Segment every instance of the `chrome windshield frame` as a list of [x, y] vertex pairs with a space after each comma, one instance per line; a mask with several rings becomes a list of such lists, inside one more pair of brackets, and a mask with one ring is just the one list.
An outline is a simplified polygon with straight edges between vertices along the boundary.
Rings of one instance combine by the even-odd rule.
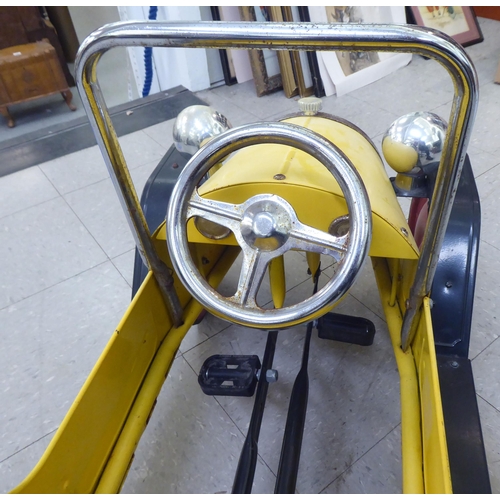
[[444, 148], [436, 180], [436, 187], [430, 207], [428, 220], [415, 277], [405, 311], [402, 330], [402, 347], [406, 350], [410, 345], [417, 326], [423, 298], [429, 295], [462, 168], [477, 109], [478, 97], [477, 76], [469, 57], [461, 46], [450, 37], [439, 31], [421, 27], [402, 25], [361, 25], [355, 24], [204, 22], [189, 23], [183, 22], [172, 23], [147, 21], [114, 23], [103, 27], [88, 36], [80, 48], [75, 65], [77, 85], [86, 112], [143, 260], [155, 276], [162, 292], [174, 324], [179, 325], [182, 321], [182, 309], [174, 289], [171, 272], [160, 259], [154, 248], [152, 239], [97, 80], [97, 65], [101, 56], [110, 48], [140, 46], [177, 48], [260, 49], [319, 51], [344, 50], [415, 53], [437, 61], [447, 70], [454, 84], [454, 96]]

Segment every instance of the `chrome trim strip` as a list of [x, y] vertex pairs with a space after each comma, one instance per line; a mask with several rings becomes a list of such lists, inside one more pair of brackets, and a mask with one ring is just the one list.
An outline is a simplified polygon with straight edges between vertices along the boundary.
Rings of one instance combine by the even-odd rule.
[[125, 22], [109, 24], [89, 35], [80, 48], [75, 65], [77, 84], [86, 111], [135, 237], [141, 255], [160, 283], [175, 323], [180, 322], [180, 309], [168, 269], [162, 269], [161, 262], [154, 249], [148, 229], [97, 81], [96, 66], [103, 53], [115, 46], [148, 46], [212, 48], [268, 48], [282, 50], [340, 50], [410, 52], [434, 59], [447, 69], [454, 84], [455, 92], [444, 149], [437, 177], [436, 188], [431, 205], [420, 257], [415, 278], [404, 319], [402, 333], [402, 345], [405, 350], [409, 347], [418, 323], [423, 297], [429, 294], [459, 179], [477, 107], [478, 97], [477, 75], [467, 54], [459, 44], [443, 33], [429, 28], [401, 25], [320, 24], [312, 23], [249, 23], [199, 22], [195, 23]]

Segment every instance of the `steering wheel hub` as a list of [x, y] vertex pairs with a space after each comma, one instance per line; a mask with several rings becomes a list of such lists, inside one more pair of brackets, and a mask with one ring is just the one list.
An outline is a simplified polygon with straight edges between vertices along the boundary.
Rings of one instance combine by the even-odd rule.
[[[249, 200], [250, 205], [244, 212], [240, 226], [241, 234], [244, 240], [250, 247], [264, 251], [272, 251], [276, 250], [284, 245], [288, 239], [292, 225], [289, 209], [285, 204], [286, 202], [277, 196], [269, 195], [269, 199], [261, 199], [261, 197], [255, 197]], [[255, 202], [251, 202], [256, 198]]]

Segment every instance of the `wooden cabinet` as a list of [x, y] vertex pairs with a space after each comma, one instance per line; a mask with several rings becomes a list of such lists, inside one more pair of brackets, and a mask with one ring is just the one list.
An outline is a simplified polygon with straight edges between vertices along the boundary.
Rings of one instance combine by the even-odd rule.
[[72, 96], [61, 68], [54, 47], [46, 41], [15, 46], [0, 50], [0, 111], [8, 120], [8, 127], [14, 127], [14, 121], [6, 106], [39, 98], [60, 92], [71, 110], [76, 110], [75, 106], [71, 102]]

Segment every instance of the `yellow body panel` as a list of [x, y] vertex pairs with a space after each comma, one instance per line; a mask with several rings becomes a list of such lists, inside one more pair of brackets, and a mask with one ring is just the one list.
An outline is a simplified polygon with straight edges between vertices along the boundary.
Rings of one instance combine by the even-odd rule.
[[[281, 145], [265, 144], [248, 147], [229, 156], [209, 179], [199, 189], [200, 194], [209, 198], [232, 203], [242, 203], [252, 196], [263, 193], [275, 194], [286, 199], [294, 208], [300, 221], [326, 231], [333, 220], [347, 213], [347, 207], [338, 183], [327, 169], [311, 156], [296, 149]], [[285, 121], [312, 129], [335, 143], [351, 161], [361, 176], [369, 196], [373, 215], [373, 234], [370, 255], [410, 259], [418, 259], [418, 250], [380, 158], [373, 146], [363, 135], [345, 124], [321, 117], [296, 117]], [[189, 241], [208, 242], [191, 223], [189, 227]], [[219, 241], [220, 244], [236, 244], [232, 236]]]
[[452, 489], [443, 413], [442, 409], [432, 326], [428, 299], [424, 299], [424, 308], [418, 330], [410, 349], [405, 352], [401, 347], [401, 337], [402, 315], [397, 301], [392, 307], [390, 303], [392, 283], [389, 263], [385, 259], [373, 258], [372, 262], [400, 376], [402, 439], [403, 493], [452, 493]]
[[451, 493], [452, 489], [445, 430], [437, 367], [429, 299], [425, 297], [423, 305], [423, 311], [412, 347], [419, 376], [419, 389], [422, 408], [421, 409], [424, 479], [425, 483], [425, 491], [440, 493]]

